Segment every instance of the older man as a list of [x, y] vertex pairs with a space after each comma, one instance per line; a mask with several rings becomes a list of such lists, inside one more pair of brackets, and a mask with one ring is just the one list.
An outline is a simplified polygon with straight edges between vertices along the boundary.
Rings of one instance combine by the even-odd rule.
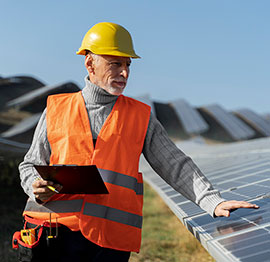
[[[141, 240], [142, 212], [142, 175], [138, 172], [139, 158], [142, 153], [155, 171], [173, 187], [183, 195], [197, 204], [213, 216], [229, 216], [232, 209], [239, 208], [258, 208], [246, 202], [232, 201], [224, 201], [190, 158], [180, 151], [168, 137], [158, 120], [152, 115], [148, 106], [140, 102], [122, 95], [127, 83], [130, 70], [131, 58], [140, 58], [134, 51], [131, 36], [125, 28], [117, 24], [104, 22], [95, 25], [87, 33], [77, 54], [85, 55], [85, 66], [89, 74], [85, 79], [85, 88], [80, 92], [72, 94], [61, 94], [48, 97], [47, 107], [40, 120], [34, 136], [32, 146], [19, 167], [23, 190], [30, 196], [24, 212], [27, 226], [32, 227], [45, 224], [53, 209], [52, 219], [53, 224], [57, 220], [59, 225], [58, 236], [52, 244], [48, 238], [49, 246], [41, 238], [40, 245], [42, 245], [39, 261], [46, 261], [52, 258], [59, 261], [128, 261], [131, 251], [139, 252]], [[83, 195], [77, 194], [71, 195], [61, 194], [61, 186], [41, 179], [32, 165], [56, 165], [54, 164], [79, 165], [96, 165], [99, 169], [109, 191], [109, 195]], [[54, 186], [60, 193], [59, 195], [49, 189], [48, 185]]]

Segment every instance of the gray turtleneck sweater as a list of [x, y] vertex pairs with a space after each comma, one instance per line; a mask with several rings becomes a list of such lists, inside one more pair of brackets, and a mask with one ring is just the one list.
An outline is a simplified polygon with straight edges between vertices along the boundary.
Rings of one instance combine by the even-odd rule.
[[[219, 192], [213, 188], [207, 179], [189, 157], [176, 147], [174, 143], [169, 139], [166, 132], [155, 116], [151, 114], [147, 132], [144, 143], [143, 152], [144, 156], [153, 169], [169, 184], [176, 190], [212, 215], [216, 206], [224, 200], [220, 196]], [[35, 200], [32, 187], [32, 184], [39, 176], [33, 165], [49, 165], [51, 150], [47, 137], [46, 114], [46, 109], [45, 109], [36, 128], [32, 144], [23, 161], [19, 166], [21, 180], [21, 184], [26, 194], [33, 200]], [[86, 85], [82, 92], [89, 118], [93, 139], [97, 138], [103, 124], [110, 113], [118, 97], [108, 93], [103, 89], [91, 83], [87, 76], [85, 79]]]

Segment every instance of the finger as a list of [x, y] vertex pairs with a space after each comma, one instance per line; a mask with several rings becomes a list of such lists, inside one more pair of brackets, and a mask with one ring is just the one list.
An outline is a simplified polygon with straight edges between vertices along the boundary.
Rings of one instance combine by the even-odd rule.
[[227, 217], [231, 216], [230, 215], [230, 212], [227, 210], [223, 210], [222, 215], [222, 216]]
[[243, 206], [250, 208], [259, 208], [259, 206], [255, 204], [250, 203], [245, 201], [243, 201]]
[[53, 185], [53, 182], [52, 181], [42, 180], [38, 180], [36, 181], [38, 186], [43, 187], [50, 185]]
[[33, 193], [36, 194], [42, 194], [46, 193], [46, 188], [44, 187], [34, 187], [33, 189]]
[[221, 217], [219, 216], [229, 217], [230, 216], [230, 212], [227, 210], [220, 208], [218, 208], [215, 213], [216, 216]]
[[[44, 187], [39, 187], [35, 188], [34, 186], [33, 191], [33, 192], [37, 199], [38, 198], [38, 199], [45, 198], [50, 198], [51, 196], [55, 194], [56, 193], [52, 191], [46, 186]], [[38, 195], [39, 197], [37, 197]]]
[[41, 199], [42, 200], [51, 198], [55, 193], [54, 192], [44, 193], [37, 193], [39, 192], [35, 193], [34, 194], [37, 199]]
[[33, 188], [40, 188], [45, 187], [49, 185], [53, 185], [53, 182], [40, 179], [39, 179], [35, 181], [34, 181], [32, 185]]
[[42, 202], [46, 202], [53, 196], [46, 195], [35, 195], [35, 198], [41, 200]]
[[36, 192], [34, 192], [35, 197], [40, 200], [44, 201], [47, 200], [52, 197], [55, 193], [51, 191], [47, 191], [47, 190], [43, 192], [44, 191], [40, 190]]
[[49, 188], [45, 186], [46, 187], [42, 187], [34, 188], [33, 191], [34, 194], [50, 194], [52, 192]]
[[252, 204], [248, 202], [244, 201], [226, 201], [228, 202], [223, 202], [223, 208], [228, 209], [226, 210], [241, 208], [258, 208], [260, 207], [255, 204]]

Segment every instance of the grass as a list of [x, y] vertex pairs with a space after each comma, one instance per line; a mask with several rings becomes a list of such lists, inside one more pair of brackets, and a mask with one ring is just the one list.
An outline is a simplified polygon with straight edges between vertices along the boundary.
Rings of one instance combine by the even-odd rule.
[[139, 254], [133, 253], [129, 262], [193, 262], [198, 261], [202, 262], [211, 261], [215, 261], [201, 245], [197, 239], [185, 228], [179, 220], [166, 205], [150, 186], [145, 183], [144, 212], [144, 217], [142, 237], [142, 246]]

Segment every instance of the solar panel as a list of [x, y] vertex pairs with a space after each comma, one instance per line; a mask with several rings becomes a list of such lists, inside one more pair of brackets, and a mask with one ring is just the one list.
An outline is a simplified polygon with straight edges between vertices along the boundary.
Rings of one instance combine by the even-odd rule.
[[144, 175], [145, 180], [155, 189], [175, 214], [187, 228], [201, 243], [214, 258], [218, 261], [270, 261], [270, 169], [270, 138], [262, 138], [248, 141], [225, 144], [214, 145], [198, 144], [191, 142], [176, 143], [179, 148], [192, 158], [212, 183], [220, 190], [221, 194], [225, 199], [244, 200], [260, 205], [260, 209], [239, 209], [231, 213], [229, 218], [221, 217], [217, 218], [213, 218], [204, 211], [190, 201], [186, 199], [163, 181], [149, 166], [144, 159], [141, 160], [141, 169]]
[[157, 119], [159, 120], [166, 130], [168, 134], [172, 139], [177, 140], [185, 140], [190, 138], [190, 136], [184, 129], [181, 122], [180, 121], [178, 116], [177, 116], [176, 112], [169, 104], [165, 103], [154, 102], [154, 105]]
[[37, 113], [25, 119], [24, 119], [16, 125], [11, 127], [10, 129], [2, 133], [1, 136], [4, 138], [9, 138], [25, 132], [31, 129], [35, 128], [41, 116], [41, 113]]
[[269, 122], [259, 115], [253, 111], [249, 109], [240, 109], [236, 111], [233, 113], [248, 124], [263, 136], [270, 136], [270, 122]]
[[254, 130], [253, 130], [242, 121], [231, 113], [222, 108], [221, 106], [214, 104], [215, 105], [210, 105], [202, 107], [200, 110], [215, 119], [216, 122], [220, 124], [221, 127], [229, 134], [232, 139], [236, 141], [240, 140], [244, 140], [253, 137], [255, 134]]
[[26, 153], [30, 146], [30, 144], [22, 143], [17, 142], [5, 139], [0, 137], [0, 157], [4, 159], [5, 158], [7, 158], [11, 156], [13, 157], [16, 156], [22, 157]]
[[19, 96], [23, 95], [28, 92], [30, 92], [34, 90], [43, 86], [45, 85], [38, 80], [32, 77], [20, 76], [14, 76], [16, 77], [12, 77], [2, 78], [0, 80], [0, 90], [1, 94], [0, 99], [0, 110], [4, 110], [7, 102], [18, 97]]
[[172, 101], [171, 104], [183, 126], [183, 127], [187, 133], [192, 134], [199, 134], [205, 132], [209, 128], [207, 123], [205, 121], [197, 111], [197, 110], [190, 106], [190, 104], [186, 102], [186, 101], [182, 99], [177, 99], [179, 100]]
[[213, 252], [215, 258], [219, 261], [269, 261], [269, 249], [270, 239], [269, 222], [269, 215], [270, 201], [265, 199], [261, 199], [259, 200], [250, 202], [255, 203], [260, 206], [260, 210], [243, 210], [245, 209], [238, 210], [232, 213], [230, 218], [218, 218], [214, 219], [207, 215], [198, 215], [185, 221], [188, 228], [192, 229], [194, 235], [198, 237], [210, 253]]
[[[64, 82], [66, 83], [62, 83], [53, 85], [44, 86], [29, 92], [10, 101], [5, 105], [8, 107], [25, 108], [30, 109], [25, 111], [35, 112], [39, 112], [43, 111], [46, 106], [47, 96], [50, 95], [61, 93], [69, 93], [73, 92], [80, 91], [80, 89], [75, 83], [69, 82]], [[29, 106], [29, 108], [26, 107]]]

